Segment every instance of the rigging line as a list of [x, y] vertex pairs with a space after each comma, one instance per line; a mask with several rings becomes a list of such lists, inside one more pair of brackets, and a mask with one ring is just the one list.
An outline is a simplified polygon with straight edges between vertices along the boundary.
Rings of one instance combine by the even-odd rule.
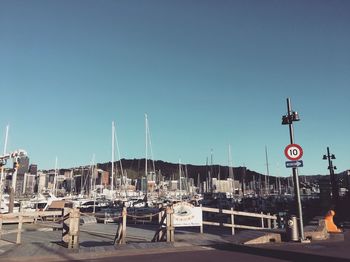
[[151, 139], [150, 131], [148, 121], [147, 124], [147, 131], [149, 144], [150, 148], [152, 161], [153, 167], [153, 171], [155, 174], [155, 166], [153, 153]]

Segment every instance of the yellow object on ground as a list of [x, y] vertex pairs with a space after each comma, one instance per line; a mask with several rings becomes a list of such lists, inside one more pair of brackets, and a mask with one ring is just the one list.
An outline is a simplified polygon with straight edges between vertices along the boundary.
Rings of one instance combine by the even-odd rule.
[[331, 210], [330, 210], [325, 217], [325, 221], [327, 230], [329, 233], [337, 233], [342, 232], [341, 230], [337, 228], [337, 227], [334, 223], [333, 218], [335, 214], [335, 211]]

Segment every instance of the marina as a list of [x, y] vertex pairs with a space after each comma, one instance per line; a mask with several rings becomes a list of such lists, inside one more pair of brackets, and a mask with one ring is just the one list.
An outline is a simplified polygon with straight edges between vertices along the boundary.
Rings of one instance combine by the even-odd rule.
[[0, 93], [1, 97], [0, 124], [0, 261], [81, 261], [160, 262], [197, 261], [203, 262], [248, 261], [350, 261], [350, 171], [349, 136], [350, 56], [349, 47], [350, 1], [258, 1], [153, 1], [78, 0], [70, 1], [20, 0], [0, 0]]

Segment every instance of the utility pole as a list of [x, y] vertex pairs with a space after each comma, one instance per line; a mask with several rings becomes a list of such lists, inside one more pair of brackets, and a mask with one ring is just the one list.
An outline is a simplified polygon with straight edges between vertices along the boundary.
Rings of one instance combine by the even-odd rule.
[[[300, 242], [305, 242], [303, 223], [302, 207], [301, 202], [299, 184], [298, 170], [297, 167], [293, 167], [292, 170], [293, 177], [294, 187], [295, 200], [298, 212], [299, 218]], [[294, 111], [292, 111], [291, 105], [290, 98], [287, 98], [287, 110], [288, 114], [283, 116], [282, 119], [282, 125], [288, 125], [289, 127], [290, 140], [290, 144], [294, 144], [294, 135], [293, 122], [295, 121], [299, 121], [300, 119], [298, 113]]]

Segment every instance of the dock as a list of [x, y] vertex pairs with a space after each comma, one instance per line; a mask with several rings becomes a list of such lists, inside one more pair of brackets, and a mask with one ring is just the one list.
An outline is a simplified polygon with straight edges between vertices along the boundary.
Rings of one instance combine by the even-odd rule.
[[0, 261], [23, 261], [34, 258], [38, 261], [64, 261], [94, 259], [98, 260], [104, 258], [161, 254], [192, 252], [203, 252], [226, 251], [242, 253], [257, 256], [276, 258], [295, 258], [318, 258], [322, 257], [334, 261], [344, 261], [350, 258], [350, 251], [348, 247], [350, 243], [350, 232], [346, 228], [342, 239], [334, 236], [327, 240], [313, 241], [309, 244], [293, 243], [278, 243], [274, 242], [250, 245], [247, 241], [265, 236], [269, 232], [242, 230], [233, 235], [226, 228], [205, 227], [205, 233], [201, 234], [197, 229], [176, 229], [175, 236], [175, 242], [171, 243], [165, 242], [150, 242], [156, 229], [156, 225], [128, 225], [128, 234], [124, 245], [113, 246], [113, 241], [117, 228], [117, 224], [87, 224], [81, 226], [80, 239], [80, 246], [78, 250], [68, 249], [60, 245], [62, 231], [54, 228], [42, 228], [33, 224], [23, 224], [22, 231], [22, 244], [16, 245], [15, 225], [6, 224], [2, 226], [8, 233], [4, 234], [0, 243]]

